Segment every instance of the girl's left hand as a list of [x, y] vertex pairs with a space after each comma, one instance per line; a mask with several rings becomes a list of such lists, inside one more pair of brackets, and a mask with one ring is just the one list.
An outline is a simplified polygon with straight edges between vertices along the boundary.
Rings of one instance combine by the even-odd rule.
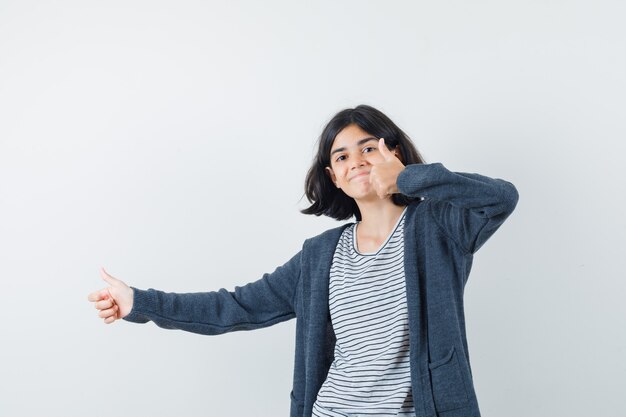
[[383, 162], [373, 165], [370, 171], [369, 179], [370, 183], [374, 188], [377, 194], [381, 199], [393, 194], [398, 193], [398, 190], [396, 182], [399, 174], [405, 167], [395, 153], [389, 150], [385, 144], [384, 138], [380, 138], [378, 145], [379, 151], [384, 158]]

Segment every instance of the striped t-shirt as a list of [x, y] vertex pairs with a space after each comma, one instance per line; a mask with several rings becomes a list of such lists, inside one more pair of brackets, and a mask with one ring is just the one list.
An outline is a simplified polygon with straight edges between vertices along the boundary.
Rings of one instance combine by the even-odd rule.
[[313, 416], [339, 416], [343, 417], [374, 416], [415, 416], [411, 389], [409, 351], [408, 317], [405, 286], [403, 230], [406, 207], [389, 236], [376, 253], [360, 253], [355, 240], [358, 223], [346, 228], [341, 235], [331, 264], [329, 290], [329, 304], [332, 323], [337, 338], [332, 365], [314, 403]]

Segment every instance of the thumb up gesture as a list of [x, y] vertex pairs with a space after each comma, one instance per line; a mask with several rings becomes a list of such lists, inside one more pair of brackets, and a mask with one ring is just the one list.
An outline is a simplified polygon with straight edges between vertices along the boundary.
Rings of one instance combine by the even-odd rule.
[[88, 300], [95, 303], [95, 308], [99, 310], [99, 317], [104, 318], [104, 323], [108, 324], [112, 323], [116, 320], [124, 317], [130, 313], [133, 303], [133, 290], [123, 282], [110, 275], [101, 267], [101, 276], [104, 281], [109, 284], [109, 287], [93, 292], [88, 295]]
[[380, 138], [378, 145], [379, 152], [382, 156], [384, 161], [372, 165], [370, 172], [369, 180], [380, 199], [384, 198], [392, 194], [398, 193], [398, 191], [396, 182], [399, 174], [405, 167], [399, 158], [396, 150], [390, 151], [387, 147], [383, 138]]

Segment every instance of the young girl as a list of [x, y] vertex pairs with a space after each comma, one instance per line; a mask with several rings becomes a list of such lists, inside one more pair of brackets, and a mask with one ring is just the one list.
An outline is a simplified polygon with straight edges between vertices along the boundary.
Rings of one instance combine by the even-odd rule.
[[254, 282], [228, 291], [182, 294], [132, 288], [102, 271], [102, 277], [110, 286], [88, 295], [106, 324], [121, 318], [138, 323], [152, 322], [161, 327], [212, 335], [239, 330], [252, 330], [296, 318], [295, 370], [291, 398], [291, 417], [328, 416], [359, 416], [480, 417], [472, 376], [464, 322], [463, 293], [475, 253], [511, 214], [519, 200], [516, 188], [509, 182], [471, 173], [451, 172], [440, 163], [425, 164], [409, 137], [386, 116], [371, 106], [363, 105], [337, 113], [322, 131], [316, 158], [306, 177], [306, 196], [312, 204], [302, 213], [328, 216], [342, 221], [354, 216], [356, 220], [304, 241], [302, 249], [283, 265]]

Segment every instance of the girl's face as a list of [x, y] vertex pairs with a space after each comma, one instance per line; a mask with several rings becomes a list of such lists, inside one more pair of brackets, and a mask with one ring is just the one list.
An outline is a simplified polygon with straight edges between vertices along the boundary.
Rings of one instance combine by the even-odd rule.
[[374, 164], [384, 162], [384, 157], [379, 153], [378, 144], [379, 139], [361, 129], [357, 124], [350, 124], [338, 133], [331, 147], [330, 156], [330, 167], [326, 167], [326, 171], [336, 186], [344, 191], [344, 193], [356, 200], [367, 200], [379, 198], [369, 181], [369, 172]]

